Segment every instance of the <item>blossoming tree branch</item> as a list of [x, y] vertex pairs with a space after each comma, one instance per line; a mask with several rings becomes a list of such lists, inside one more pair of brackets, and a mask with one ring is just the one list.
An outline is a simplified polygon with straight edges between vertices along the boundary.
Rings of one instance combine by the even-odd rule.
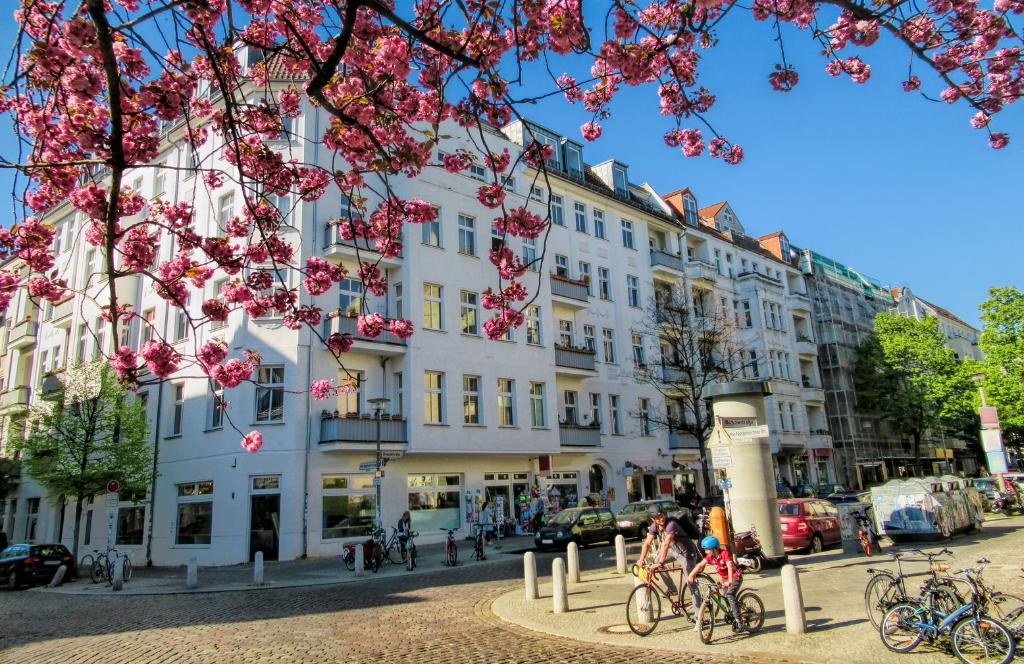
[[[19, 156], [5, 155], [1, 165], [18, 170], [15, 196], [21, 219], [10, 230], [0, 229], [0, 250], [28, 267], [0, 272], [0, 308], [6, 308], [17, 288], [38, 301], [59, 302], [75, 294], [99, 308], [110, 333], [101, 351], [124, 384], [133, 388], [190, 370], [228, 388], [250, 380], [260, 357], [252, 351], [228, 360], [228, 346], [218, 339], [190, 349], [169, 343], [150, 322], [138, 351], [117, 341], [139, 313], [118, 297], [118, 280], [141, 275], [171, 307], [183, 310], [193, 329], [242, 309], [253, 319], [276, 315], [292, 330], [309, 326], [343, 366], [352, 335], [320, 333], [323, 313], [312, 300], [349, 276], [345, 268], [314, 256], [299, 261], [288, 212], [271, 202], [289, 195], [313, 202], [334, 186], [349, 206], [333, 224], [341, 240], [371, 242], [378, 252], [360, 258], [357, 276], [371, 294], [383, 295], [389, 287], [377, 262], [400, 254], [404, 226], [435, 220], [430, 204], [397, 196], [393, 183], [427, 169], [445, 126], [458, 125], [476, 149], [445, 154], [442, 168], [455, 173], [483, 164], [496, 182], [479, 186], [478, 199], [495, 213], [496, 229], [505, 237], [539, 238], [548, 231], [552, 219], [506, 203], [500, 175], [524, 160], [544, 179], [552, 148], [528, 135], [522, 155], [489, 149], [484, 124], [502, 128], [538, 97], [516, 99], [513, 93], [530, 64], [550, 78], [550, 92], [585, 108], [593, 117], [580, 128], [584, 140], [596, 140], [622, 86], [656, 85], [666, 126], [665, 143], [691, 157], [705, 153], [736, 165], [744, 150], [711, 128], [710, 119], [716, 96], [698, 80], [702, 53], [717, 46], [716, 34], [729, 28], [730, 15], [747, 10], [781, 37], [781, 24], [792, 23], [821, 45], [826, 73], [862, 83], [871, 76], [868, 48], [885, 34], [905, 46], [910, 62], [904, 89], [969, 109], [970, 124], [985, 131], [992, 148], [1006, 147], [1010, 137], [989, 127], [1001, 110], [1022, 94], [1021, 38], [1011, 22], [1024, 11], [1024, 0], [999, 0], [983, 8], [977, 0], [754, 0], [751, 8], [720, 0], [617, 0], [592, 7], [576, 0], [425, 0], [400, 8], [387, 0], [165, 0], [142, 3], [137, 0], [21, 0], [14, 56], [0, 98], [0, 109], [12, 116], [20, 141]], [[212, 155], [189, 166], [201, 177], [207, 197], [230, 183], [247, 191], [242, 209], [212, 236], [197, 232], [193, 201], [149, 201], [124, 183], [128, 173], [169, 167], [156, 163], [168, 123], [182, 125], [181, 140]], [[528, 267], [503, 241], [489, 253], [497, 274], [481, 303], [493, 313], [484, 330], [493, 339], [522, 324], [529, 293], [521, 280]], [[49, 212], [67, 201], [89, 220], [77, 241], [96, 247], [107, 260], [80, 285], [56, 266]], [[367, 312], [363, 303], [356, 329], [371, 339], [386, 330], [403, 340], [413, 334], [413, 323]], [[321, 136], [289, 136], [287, 119], [299, 116], [304, 102], [327, 113], [331, 122]], [[781, 51], [779, 64], [765, 63], [766, 85], [788, 92], [800, 79]], [[300, 163], [280, 147], [282, 138], [300, 140], [334, 156], [318, 163]], [[186, 306], [216, 274], [231, 280], [195, 311]], [[320, 400], [352, 385], [318, 381], [309, 389]], [[242, 67], [238, 48], [258, 51], [260, 63]], [[589, 63], [590, 77], [582, 82], [564, 72]], [[282, 286], [287, 270], [301, 274], [301, 289]], [[243, 437], [245, 448], [254, 452], [263, 441], [257, 431]], [[161, 263], [157, 247], [171, 241], [177, 254]], [[269, 62], [285, 69], [290, 83], [272, 80]]]

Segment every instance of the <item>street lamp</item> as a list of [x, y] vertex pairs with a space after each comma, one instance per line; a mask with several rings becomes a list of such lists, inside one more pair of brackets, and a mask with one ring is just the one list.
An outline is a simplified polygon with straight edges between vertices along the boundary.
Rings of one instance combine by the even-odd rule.
[[987, 407], [987, 404], [983, 384], [986, 378], [986, 374], [983, 372], [978, 372], [971, 375], [972, 381], [973, 379], [978, 386], [980, 394], [982, 407]]
[[375, 486], [376, 490], [375, 511], [375, 528], [382, 528], [381, 509], [381, 480], [380, 473], [382, 464], [381, 447], [381, 416], [382, 412], [391, 399], [384, 398], [374, 398], [368, 400], [369, 405], [374, 409], [376, 422], [376, 461]]

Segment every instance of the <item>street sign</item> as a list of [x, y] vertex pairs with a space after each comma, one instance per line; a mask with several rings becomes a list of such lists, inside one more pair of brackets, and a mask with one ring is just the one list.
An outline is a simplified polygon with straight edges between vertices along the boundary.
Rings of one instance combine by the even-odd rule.
[[726, 490], [732, 488], [732, 483], [731, 478], [725, 477], [727, 478], [721, 478], [717, 480], [717, 486], [722, 490]]
[[106, 506], [108, 510], [112, 510], [116, 511], [117, 509], [119, 498], [119, 494], [115, 492], [109, 492], [106, 497]]
[[720, 417], [720, 421], [723, 427], [730, 430], [735, 429], [756, 426], [758, 425], [756, 418], [726, 417]]
[[758, 425], [756, 426], [748, 426], [740, 428], [726, 428], [728, 435], [733, 439], [741, 439], [765, 437], [769, 437], [769, 430], [768, 425]]
[[375, 473], [374, 477], [377, 478], [382, 478], [386, 475], [384, 470], [377, 470], [379, 471], [375, 471]]
[[382, 451], [380, 456], [384, 459], [396, 459], [401, 458], [405, 455], [403, 451]]
[[712, 466], [717, 469], [728, 468], [732, 467], [732, 452], [731, 448], [727, 446], [721, 447], [713, 447], [710, 449]]
[[377, 461], [368, 461], [360, 463], [358, 468], [360, 472], [364, 472], [375, 471], [377, 468]]
[[119, 491], [120, 485], [117, 480], [110, 480], [107, 485], [107, 489], [109, 493], [116, 493]]
[[373, 480], [373, 486], [377, 487], [382, 485], [381, 484], [381, 478], [377, 477], [376, 476]]

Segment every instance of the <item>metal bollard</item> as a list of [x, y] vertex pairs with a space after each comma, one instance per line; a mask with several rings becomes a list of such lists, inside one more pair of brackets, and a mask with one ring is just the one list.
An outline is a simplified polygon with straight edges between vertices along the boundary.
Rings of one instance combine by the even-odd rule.
[[65, 565], [61, 565], [57, 570], [53, 578], [48, 585], [49, 588], [53, 588], [58, 586], [61, 584], [64, 577], [67, 572], [67, 568]]
[[574, 542], [570, 542], [567, 548], [568, 570], [567, 574], [569, 583], [574, 584], [580, 583], [580, 571], [578, 545]]
[[264, 556], [262, 551], [258, 551], [255, 553], [254, 568], [254, 585], [260, 586], [264, 584]]
[[621, 575], [625, 575], [627, 571], [627, 566], [625, 540], [621, 534], [616, 536], [615, 541], [616, 563], [616, 572]]
[[[642, 590], [637, 593], [637, 619], [640, 624], [648, 624], [653, 620], [652, 609], [652, 603], [649, 596], [649, 591]], [[638, 577], [634, 577], [634, 587], [645, 585]]]
[[114, 561], [113, 567], [112, 588], [115, 592], [123, 590], [124, 582], [124, 557], [120, 556], [117, 556]]
[[794, 635], [806, 634], [807, 628], [804, 607], [798, 572], [794, 565], [788, 564], [781, 567], [782, 584], [787, 632]]
[[553, 601], [554, 612], [556, 614], [569, 612], [569, 606], [566, 581], [565, 568], [565, 562], [560, 558], [555, 558], [552, 563]]
[[187, 589], [194, 589], [198, 588], [198, 565], [196, 556], [188, 559], [186, 586]]
[[365, 575], [365, 561], [363, 544], [360, 542], [355, 545], [355, 574], [357, 577], [361, 577]]
[[524, 556], [525, 595], [527, 600], [535, 600], [539, 598], [539, 593], [535, 553], [531, 552], [526, 552]]

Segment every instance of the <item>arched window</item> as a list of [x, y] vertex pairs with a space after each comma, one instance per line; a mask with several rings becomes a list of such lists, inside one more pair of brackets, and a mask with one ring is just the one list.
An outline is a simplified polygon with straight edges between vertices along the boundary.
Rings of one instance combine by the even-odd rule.
[[590, 493], [598, 493], [605, 488], [604, 474], [603, 470], [600, 466], [595, 464], [590, 468], [589, 475]]

